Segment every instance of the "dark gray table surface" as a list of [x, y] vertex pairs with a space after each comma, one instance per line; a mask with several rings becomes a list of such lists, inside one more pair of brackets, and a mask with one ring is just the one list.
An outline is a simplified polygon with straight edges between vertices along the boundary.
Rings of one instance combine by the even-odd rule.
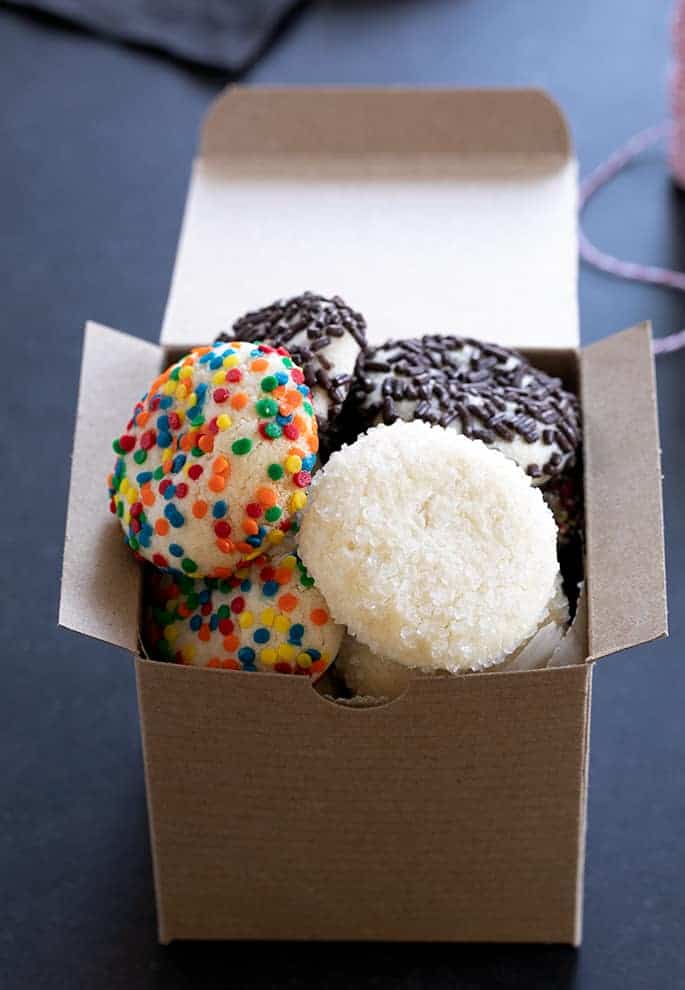
[[[205, 108], [225, 80], [154, 55], [104, 42], [54, 22], [0, 10], [0, 329], [5, 348], [2, 386], [6, 410], [0, 434], [0, 627], [3, 655], [0, 688], [0, 985], [9, 988], [115, 988], [228, 986], [645, 988], [685, 986], [683, 919], [685, 908], [685, 744], [682, 731], [685, 672], [680, 661], [685, 557], [681, 496], [685, 475], [681, 430], [685, 409], [685, 353], [658, 360], [663, 441], [672, 639], [602, 661], [595, 676], [584, 948], [487, 946], [157, 945], [133, 674], [123, 653], [56, 629], [58, 581], [83, 323], [89, 317], [154, 340], [158, 334], [172, 266], [196, 132]], [[399, 0], [372, 3], [327, 1], [307, 8], [247, 80], [256, 83], [534, 84], [548, 87], [571, 120], [582, 169], [589, 169], [632, 132], [665, 115], [668, 4], [654, 0], [577, 0], [572, 4], [535, 0]], [[647, 156], [593, 203], [587, 227], [600, 242], [624, 254], [685, 267], [685, 204], [669, 183], [660, 150]], [[625, 284], [583, 269], [580, 286], [583, 340], [588, 342], [649, 316], [660, 334], [685, 325], [685, 297]]]

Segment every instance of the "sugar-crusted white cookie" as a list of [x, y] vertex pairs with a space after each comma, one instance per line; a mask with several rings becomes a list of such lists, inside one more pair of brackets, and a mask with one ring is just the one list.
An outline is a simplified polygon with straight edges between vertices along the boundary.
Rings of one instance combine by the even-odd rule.
[[418, 421], [377, 427], [334, 454], [315, 479], [300, 530], [299, 553], [337, 620], [375, 653], [407, 666], [456, 671], [487, 668], [502, 661], [532, 636], [544, 617], [557, 581], [556, 524], [538, 489], [532, 487], [519, 467], [496, 450], [446, 429]]

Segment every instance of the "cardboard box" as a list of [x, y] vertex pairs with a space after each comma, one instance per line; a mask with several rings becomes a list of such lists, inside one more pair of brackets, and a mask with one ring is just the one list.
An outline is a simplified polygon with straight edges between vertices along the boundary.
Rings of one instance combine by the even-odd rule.
[[[60, 622], [71, 629], [117, 644], [134, 655], [139, 696], [160, 938], [530, 941], [580, 943], [592, 661], [666, 634], [666, 619], [658, 430], [649, 329], [643, 325], [577, 351], [575, 165], [562, 115], [544, 94], [534, 91], [387, 91], [229, 90], [210, 110], [194, 172], [160, 347], [94, 324], [86, 329], [65, 547]], [[187, 346], [209, 341], [244, 310], [304, 289], [341, 294], [366, 314], [372, 340], [444, 329], [529, 348], [536, 363], [580, 387], [584, 418], [589, 629], [586, 663], [538, 671], [415, 680], [400, 699], [372, 710], [343, 707], [321, 697], [306, 679], [216, 671], [151, 662], [138, 649], [140, 572], [106, 510], [105, 477], [112, 464], [110, 442], [159, 368]]]

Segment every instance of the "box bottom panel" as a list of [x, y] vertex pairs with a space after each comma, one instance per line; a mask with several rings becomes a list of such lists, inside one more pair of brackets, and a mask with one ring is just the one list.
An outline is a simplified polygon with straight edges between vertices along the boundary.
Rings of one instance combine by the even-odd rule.
[[584, 836], [590, 667], [416, 681], [401, 699], [380, 708], [360, 710], [336, 706], [317, 695], [305, 679], [199, 670], [138, 660], [137, 669], [161, 939], [298, 939], [408, 941], [532, 941], [575, 943], [579, 941]]

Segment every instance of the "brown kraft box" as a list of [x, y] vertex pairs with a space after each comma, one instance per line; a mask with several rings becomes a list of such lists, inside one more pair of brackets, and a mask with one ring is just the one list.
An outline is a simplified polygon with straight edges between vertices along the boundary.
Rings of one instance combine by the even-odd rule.
[[[93, 323], [86, 327], [64, 556], [60, 624], [133, 653], [137, 679], [160, 939], [289, 939], [579, 942], [581, 934], [591, 682], [594, 660], [667, 634], [658, 429], [649, 326], [641, 325], [579, 350], [576, 290], [576, 168], [565, 125], [558, 108], [540, 91], [227, 90], [209, 111], [193, 173], [171, 291], [159, 347]], [[211, 341], [243, 311], [306, 289], [343, 296], [367, 316], [371, 340], [439, 331], [463, 333], [519, 347], [580, 392], [584, 421], [587, 641], [583, 662], [543, 670], [414, 680], [399, 700], [370, 710], [342, 706], [318, 695], [307, 679], [199, 669], [149, 661], [141, 651], [138, 635], [141, 574], [107, 508], [105, 478], [112, 465], [111, 441], [158, 370], [186, 348]]]

